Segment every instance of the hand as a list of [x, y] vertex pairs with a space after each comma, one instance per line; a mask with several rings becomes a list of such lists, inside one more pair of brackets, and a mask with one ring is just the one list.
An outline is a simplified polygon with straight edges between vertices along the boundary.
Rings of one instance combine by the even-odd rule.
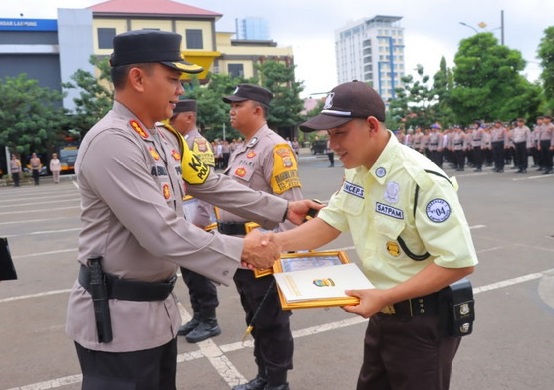
[[364, 318], [369, 318], [384, 308], [388, 304], [385, 298], [383, 290], [373, 289], [367, 289], [363, 290], [346, 290], [344, 294], [351, 296], [360, 298], [360, 303], [355, 306], [345, 306], [341, 308], [347, 312], [359, 315]]
[[319, 210], [326, 206], [325, 205], [309, 200], [305, 199], [305, 200], [289, 202], [288, 212], [287, 215], [287, 219], [296, 225], [300, 225], [304, 222], [308, 212], [311, 209]]
[[243, 264], [246, 263], [247, 267], [251, 269], [255, 268], [261, 270], [271, 268], [273, 264], [280, 256], [280, 249], [273, 240], [274, 236], [274, 233], [270, 232], [264, 234], [257, 229], [253, 229], [249, 234], [244, 237], [243, 250], [241, 257]]

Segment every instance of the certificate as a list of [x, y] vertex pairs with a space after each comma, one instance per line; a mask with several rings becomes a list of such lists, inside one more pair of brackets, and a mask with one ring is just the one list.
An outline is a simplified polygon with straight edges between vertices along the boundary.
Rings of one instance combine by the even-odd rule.
[[274, 266], [274, 274], [278, 287], [278, 292], [282, 308], [286, 310], [306, 308], [330, 307], [337, 306], [356, 305], [360, 302], [358, 298], [348, 296], [343, 292], [348, 289], [369, 289], [374, 287], [356, 264], [350, 263], [344, 252], [340, 251], [326, 251], [290, 254], [285, 255]]
[[[199, 200], [189, 195], [186, 195], [183, 200], [183, 209], [186, 219], [190, 222], [194, 221], [195, 216], [198, 211], [199, 204]], [[217, 219], [215, 207], [211, 207], [209, 217], [209, 225], [204, 228], [204, 230], [209, 231], [213, 230], [213, 229], [217, 228]]]

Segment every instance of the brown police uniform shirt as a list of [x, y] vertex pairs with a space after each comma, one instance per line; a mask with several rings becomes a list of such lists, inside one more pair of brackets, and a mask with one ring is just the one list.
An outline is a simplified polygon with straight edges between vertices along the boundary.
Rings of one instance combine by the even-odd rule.
[[[148, 129], [124, 106], [116, 101], [111, 111], [88, 132], [81, 144], [75, 168], [81, 196], [81, 218], [83, 227], [79, 235], [78, 262], [87, 265], [87, 257], [103, 256], [103, 268], [105, 272], [125, 279], [150, 282], [166, 281], [175, 275], [179, 265], [226, 285], [230, 284], [235, 271], [239, 264], [243, 244], [241, 239], [203, 231], [185, 220], [182, 205], [186, 187], [182, 177], [181, 153], [190, 153], [187, 148], [181, 152], [177, 146], [177, 138], [167, 131]], [[117, 300], [109, 300], [113, 340], [108, 343], [98, 343], [93, 306], [91, 296], [77, 281], [70, 292], [67, 314], [66, 334], [85, 348], [114, 352], [136, 351], [158, 347], [175, 338], [181, 322], [175, 297], [172, 293], [165, 301], [140, 302]], [[244, 187], [224, 176], [199, 168], [199, 164], [187, 160], [184, 176], [188, 178], [187, 190], [194, 196], [213, 204], [226, 207], [272, 229], [281, 221], [286, 211], [286, 202], [263, 193], [247, 193]]]
[[[232, 179], [250, 188], [257, 190], [274, 194], [289, 201], [302, 199], [301, 185], [297, 165], [296, 156], [292, 149], [283, 138], [264, 125], [256, 133], [248, 143], [244, 143], [238, 147], [231, 156], [226, 173]], [[221, 222], [247, 222], [248, 220], [221, 209], [219, 216]], [[284, 222], [277, 230], [282, 230], [292, 227], [289, 222]]]

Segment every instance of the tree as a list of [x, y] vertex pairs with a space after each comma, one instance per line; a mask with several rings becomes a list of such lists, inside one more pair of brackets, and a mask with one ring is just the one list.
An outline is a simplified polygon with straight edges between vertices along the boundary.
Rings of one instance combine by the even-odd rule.
[[444, 56], [441, 58], [439, 70], [434, 76], [434, 82], [433, 86], [435, 95], [438, 97], [438, 102], [436, 108], [436, 121], [445, 125], [452, 125], [457, 121], [451, 106], [451, 95], [453, 88], [453, 75], [451, 69], [447, 67]]
[[452, 108], [458, 119], [464, 124], [469, 123], [476, 119], [483, 119], [489, 122], [496, 119], [507, 120], [512, 120], [518, 117], [528, 117], [534, 113], [540, 103], [540, 89], [526, 80], [520, 73], [526, 66], [520, 52], [498, 44], [497, 40], [491, 32], [477, 34], [460, 42], [460, 47], [454, 58], [456, 66], [453, 72], [455, 87], [452, 91]]
[[302, 83], [295, 80], [294, 66], [288, 66], [282, 63], [274, 61], [267, 61], [257, 66], [260, 75], [261, 85], [272, 91], [274, 95], [269, 112], [268, 123], [270, 127], [276, 129], [284, 137], [288, 137], [292, 140], [294, 136], [294, 131], [297, 125], [305, 119], [301, 114], [303, 107], [303, 102], [299, 95], [304, 89]]
[[100, 72], [99, 77], [81, 69], [77, 70], [71, 77], [72, 82], [67, 82], [62, 84], [63, 88], [68, 89], [81, 89], [80, 97], [74, 99], [75, 105], [75, 111], [71, 118], [71, 127], [79, 132], [81, 137], [110, 110], [113, 104], [113, 96], [114, 90], [110, 75], [110, 66], [107, 59], [100, 59], [92, 55], [89, 62], [97, 68]]
[[389, 106], [390, 118], [393, 119], [386, 124], [390, 127], [394, 127], [403, 126], [407, 128], [421, 126], [427, 126], [432, 123], [437, 119], [437, 113], [438, 97], [433, 86], [429, 83], [430, 77], [424, 74], [424, 68], [421, 64], [416, 67], [418, 77], [416, 80], [411, 74], [402, 78], [403, 87], [395, 89], [396, 95], [396, 99], [391, 101]]
[[38, 81], [33, 79], [29, 79], [25, 73], [15, 77], [7, 77], [3, 80], [0, 79], [0, 121], [3, 125], [0, 129], [0, 145], [8, 146], [10, 150], [15, 151], [24, 158], [31, 153], [44, 154], [53, 152], [60, 140], [68, 122], [65, 110], [61, 106], [63, 95], [58, 91], [39, 86]]
[[544, 94], [546, 101], [546, 106], [550, 111], [554, 111], [554, 26], [544, 29], [544, 37], [542, 38], [537, 51], [538, 56], [541, 61], [542, 72], [541, 73], [541, 77], [543, 84]]

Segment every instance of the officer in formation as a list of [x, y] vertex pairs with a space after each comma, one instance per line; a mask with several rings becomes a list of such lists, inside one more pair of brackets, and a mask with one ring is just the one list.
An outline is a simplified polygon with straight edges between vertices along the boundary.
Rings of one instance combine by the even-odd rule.
[[551, 123], [552, 118], [549, 114], [542, 117], [543, 121], [540, 125], [535, 128], [537, 140], [536, 144], [538, 152], [539, 152], [540, 164], [538, 171], [544, 171], [543, 174], [552, 174], [553, 172], [554, 137], [554, 124]]
[[525, 118], [517, 118], [517, 124], [510, 131], [510, 138], [514, 145], [515, 150], [514, 157], [514, 165], [518, 167], [518, 171], [515, 173], [527, 173], [528, 163], [528, 153], [529, 141], [531, 137], [531, 132], [529, 128], [525, 125]]
[[[183, 335], [188, 342], [195, 343], [220, 334], [221, 330], [216, 317], [216, 309], [219, 304], [216, 286], [211, 280], [196, 272], [180, 267], [183, 279], [188, 288], [193, 315], [192, 319], [179, 328], [178, 335]], [[171, 127], [184, 137], [188, 147], [204, 164], [212, 168], [215, 166], [214, 157], [210, 144], [200, 133], [197, 128], [197, 101], [190, 99], [186, 99], [177, 102], [172, 116], [165, 125]], [[213, 206], [200, 200], [194, 203], [197, 207], [190, 219], [192, 224], [203, 229], [207, 228], [212, 224]]]
[[[231, 156], [226, 174], [235, 181], [252, 189], [273, 194], [289, 201], [301, 199], [302, 195], [296, 156], [290, 145], [267, 126], [267, 115], [273, 95], [270, 91], [257, 85], [239, 84], [232, 95], [226, 96], [223, 100], [230, 105], [230, 122], [232, 127], [240, 132], [245, 138], [243, 145], [237, 148]], [[239, 268], [235, 274], [234, 279], [245, 313], [246, 324], [253, 326], [252, 335], [254, 339], [254, 355], [258, 370], [256, 377], [248, 382], [233, 387], [234, 390], [288, 390], [287, 373], [293, 366], [293, 340], [289, 319], [292, 312], [281, 310], [273, 275], [256, 278], [254, 271]], [[221, 233], [242, 236], [246, 233], [245, 223], [250, 220], [222, 210], [219, 214], [218, 228]], [[293, 227], [288, 223], [283, 223], [275, 230], [280, 231]]]
[[280, 254], [279, 249], [257, 230], [242, 239], [200, 229], [184, 218], [183, 201], [185, 188], [190, 195], [259, 223], [265, 229], [272, 229], [286, 218], [301, 224], [310, 208], [320, 209], [316, 203], [309, 201], [290, 202], [266, 193], [254, 191], [223, 175], [216, 174], [189, 150], [181, 136], [155, 124], [171, 116], [183, 90], [181, 72], [198, 73], [202, 68], [184, 61], [180, 54], [181, 36], [175, 33], [147, 30], [123, 32], [114, 38], [114, 51], [110, 58], [111, 76], [115, 90], [113, 108], [84, 137], [75, 166], [81, 197], [81, 218], [83, 225], [79, 238], [77, 259], [80, 264], [79, 276], [70, 293], [67, 313], [66, 334], [74, 341], [83, 377], [83, 390], [117, 389], [156, 390], [176, 390], [177, 332], [181, 323], [176, 299], [172, 292], [179, 266], [201, 274], [221, 284], [229, 285], [241, 260], [258, 269], [268, 269]]
[[376, 288], [368, 290], [346, 291], [348, 295], [360, 298], [360, 305], [343, 307], [345, 311], [369, 318], [364, 343], [364, 357], [358, 380], [357, 389], [445, 390], [449, 388], [453, 359], [460, 343], [460, 336], [452, 335], [441, 326], [440, 317], [450, 312], [448, 305], [440, 300], [437, 292], [474, 271], [477, 259], [468, 225], [456, 194], [457, 185], [435, 164], [417, 152], [401, 144], [385, 126], [385, 105], [377, 92], [364, 83], [355, 81], [338, 85], [330, 93], [325, 111], [299, 126], [304, 131], [327, 130], [333, 149], [346, 168], [344, 184], [315, 218], [291, 230], [278, 233], [273, 238], [283, 250], [315, 249], [337, 238], [341, 232], [350, 232], [367, 276]]

